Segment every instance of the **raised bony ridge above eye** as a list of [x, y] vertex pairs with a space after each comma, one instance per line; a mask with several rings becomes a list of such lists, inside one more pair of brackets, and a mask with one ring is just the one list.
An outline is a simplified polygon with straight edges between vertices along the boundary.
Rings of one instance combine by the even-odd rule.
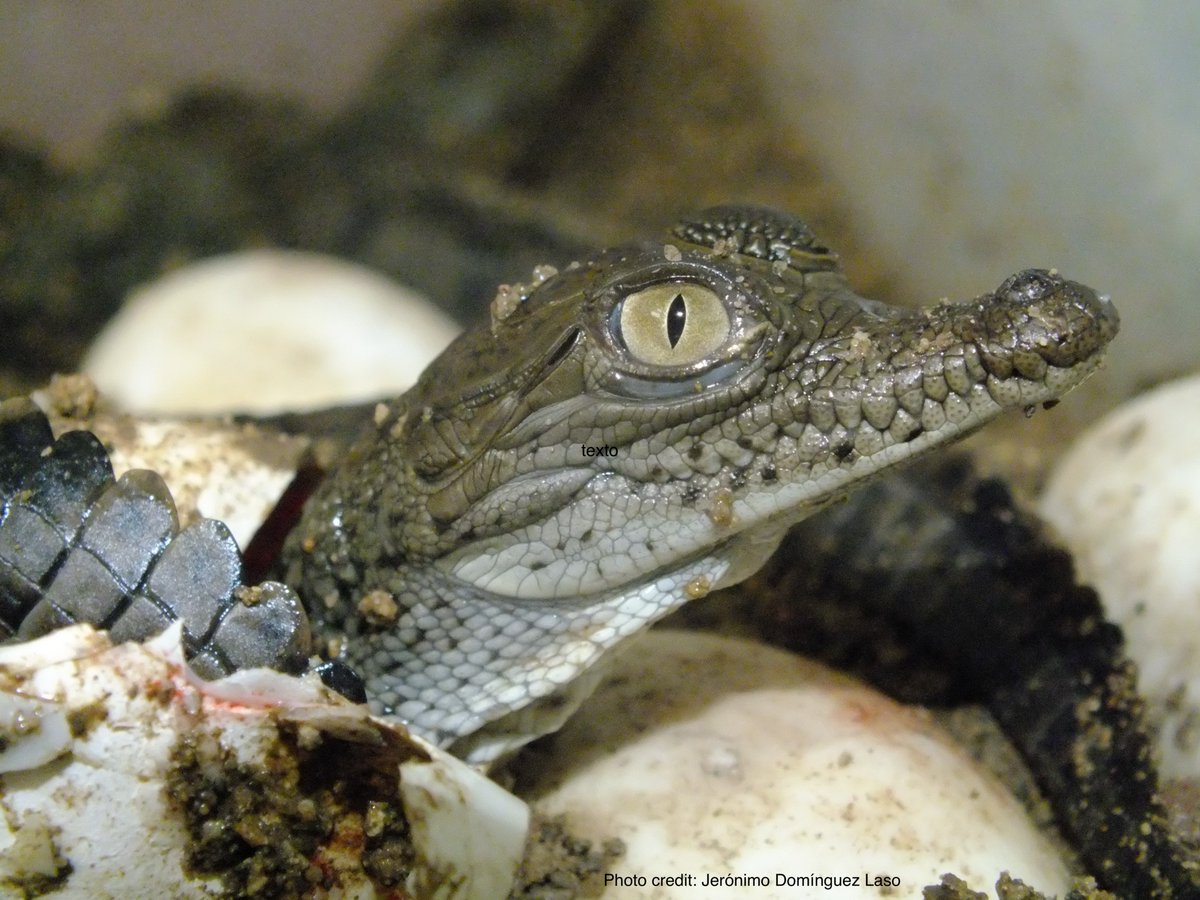
[[641, 289], [626, 296], [616, 308], [612, 323], [618, 341], [636, 361], [646, 365], [669, 367], [689, 367], [701, 361], [724, 344], [731, 333], [730, 318], [720, 297], [708, 287], [693, 282], [669, 281]]

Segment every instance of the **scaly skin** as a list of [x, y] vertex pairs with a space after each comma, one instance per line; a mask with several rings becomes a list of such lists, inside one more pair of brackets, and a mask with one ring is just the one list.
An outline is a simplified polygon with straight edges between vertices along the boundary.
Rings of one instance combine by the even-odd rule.
[[[1118, 327], [1117, 313], [1104, 297], [1047, 271], [1024, 271], [975, 301], [911, 312], [860, 298], [849, 289], [834, 258], [797, 219], [759, 209], [721, 208], [699, 215], [658, 239], [608, 251], [534, 285], [500, 292], [491, 321], [463, 335], [428, 369], [413, 390], [381, 410], [374, 429], [314, 497], [287, 547], [288, 581], [298, 586], [317, 624], [340, 639], [344, 658], [363, 675], [372, 705], [472, 760], [486, 761], [556, 727], [587, 693], [604, 654], [689, 599], [745, 578], [775, 549], [786, 529], [885, 470], [968, 434], [1005, 410], [1051, 403], [1093, 371]], [[671, 283], [658, 307], [647, 299], [661, 283]], [[612, 447], [614, 455], [587, 455], [589, 447]], [[674, 313], [673, 326], [653, 320]]]
[[181, 529], [172, 496], [159, 474], [133, 469], [117, 479], [102, 443], [90, 431], [72, 430], [55, 439], [46, 416], [27, 398], [0, 401], [0, 638], [30, 639], [71, 624], [85, 622], [108, 630], [113, 641], [146, 640], [177, 620], [183, 623], [182, 642], [194, 671], [209, 678], [260, 665], [298, 672], [308, 663], [310, 645], [307, 619], [295, 593], [279, 583], [265, 583], [252, 590], [243, 587], [240, 550], [224, 523], [203, 518]]

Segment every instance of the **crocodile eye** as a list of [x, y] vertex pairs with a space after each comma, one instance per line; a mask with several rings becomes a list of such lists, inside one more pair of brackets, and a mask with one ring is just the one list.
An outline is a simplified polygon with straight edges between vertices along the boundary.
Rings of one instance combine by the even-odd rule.
[[646, 288], [625, 297], [620, 306], [617, 324], [618, 336], [631, 355], [642, 363], [658, 366], [689, 366], [699, 361], [723, 344], [730, 334], [731, 327], [728, 315], [720, 298], [708, 288], [692, 283], [669, 282]]

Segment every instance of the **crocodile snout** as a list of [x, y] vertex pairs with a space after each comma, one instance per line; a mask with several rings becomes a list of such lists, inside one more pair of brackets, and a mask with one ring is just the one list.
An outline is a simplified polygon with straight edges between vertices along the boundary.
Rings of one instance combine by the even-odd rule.
[[[1015, 338], [1011, 350], [1014, 364], [1019, 371], [1028, 366], [1028, 354], [1034, 354], [1046, 364], [1061, 368], [1067, 368], [1090, 359], [1113, 339], [1119, 330], [1119, 315], [1109, 297], [1051, 271], [1030, 269], [1009, 277], [995, 293], [1003, 302], [995, 307], [993, 316], [1004, 318], [999, 332], [1009, 331]], [[998, 324], [994, 318], [988, 325]]]

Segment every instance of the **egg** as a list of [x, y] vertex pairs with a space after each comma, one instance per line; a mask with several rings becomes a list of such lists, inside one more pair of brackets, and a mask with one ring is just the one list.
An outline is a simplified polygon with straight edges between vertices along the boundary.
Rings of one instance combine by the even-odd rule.
[[1123, 626], [1129, 653], [1140, 669], [1139, 685], [1158, 735], [1162, 774], [1168, 778], [1200, 778], [1200, 430], [1200, 375], [1167, 384], [1125, 403], [1087, 429], [1057, 463], [1040, 500], [1040, 511], [1073, 553], [1080, 579], [1096, 588], [1109, 618]]
[[798, 656], [749, 641], [689, 632], [656, 631], [644, 636], [634, 650], [623, 654], [599, 689], [540, 751], [525, 796], [541, 816], [563, 816], [567, 830], [596, 844], [617, 837], [627, 850], [605, 876], [606, 897], [815, 897], [915, 896], [948, 872], [987, 890], [1005, 871], [1046, 893], [1065, 892], [1070, 883], [1065, 867], [1013, 797], [918, 709], [906, 708], [854, 680]]
[[457, 333], [457, 326], [422, 296], [365, 267], [320, 254], [264, 249], [214, 257], [182, 267], [135, 291], [90, 347], [82, 367], [103, 393], [127, 411], [145, 414], [255, 413], [260, 415], [304, 410], [398, 395], [411, 386], [424, 368]]

